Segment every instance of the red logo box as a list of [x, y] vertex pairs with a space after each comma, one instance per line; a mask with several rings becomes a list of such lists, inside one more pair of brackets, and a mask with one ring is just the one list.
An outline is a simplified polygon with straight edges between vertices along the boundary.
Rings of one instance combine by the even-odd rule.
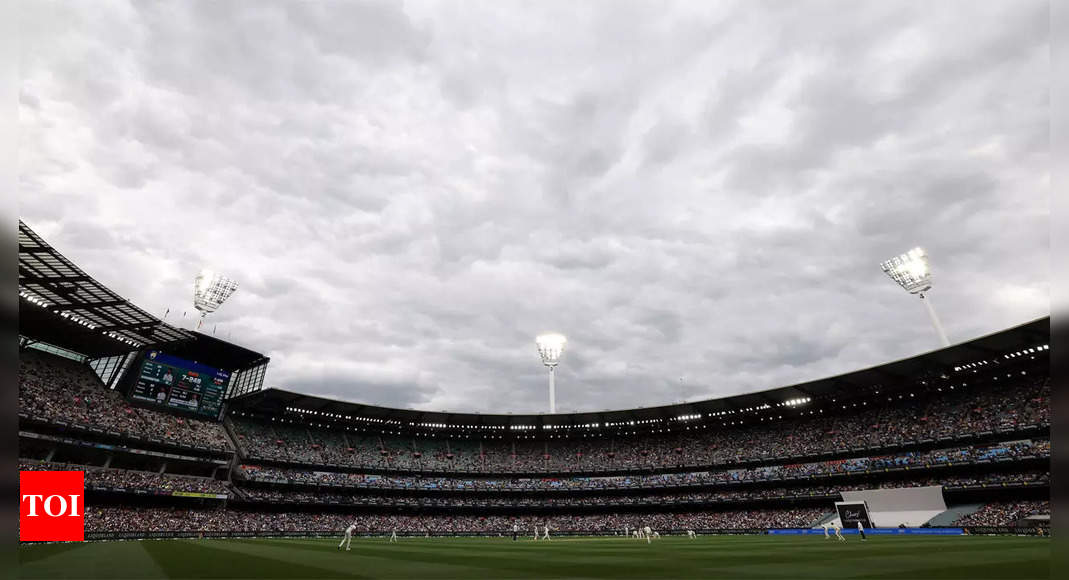
[[84, 471], [20, 471], [20, 541], [84, 541]]

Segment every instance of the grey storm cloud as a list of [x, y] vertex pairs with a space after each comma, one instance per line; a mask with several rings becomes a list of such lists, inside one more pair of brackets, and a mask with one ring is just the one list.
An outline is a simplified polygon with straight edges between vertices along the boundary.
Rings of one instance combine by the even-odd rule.
[[771, 388], [899, 359], [938, 346], [922, 307], [881, 274], [878, 262], [918, 244], [930, 250], [937, 284], [931, 296], [954, 342], [968, 339], [1049, 314], [1049, 4], [1039, 1], [866, 2], [844, 10], [841, 2], [276, 2], [23, 2], [21, 6], [20, 216], [75, 262], [132, 301], [175, 322], [190, 308], [191, 278], [204, 266], [237, 278], [242, 287], [209, 322], [220, 336], [272, 356], [268, 385], [387, 406], [490, 412], [538, 412], [546, 407], [546, 376], [535, 351], [533, 335], [552, 329], [570, 338], [558, 375], [558, 408], [569, 411], [644, 406]]

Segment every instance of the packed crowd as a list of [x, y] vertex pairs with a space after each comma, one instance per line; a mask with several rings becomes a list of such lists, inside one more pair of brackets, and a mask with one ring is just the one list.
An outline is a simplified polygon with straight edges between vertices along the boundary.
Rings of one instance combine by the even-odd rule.
[[84, 483], [86, 488], [117, 488], [127, 490], [141, 489], [157, 492], [188, 492], [218, 494], [228, 494], [225, 482], [210, 478], [165, 474], [143, 471], [85, 466], [83, 465], [19, 460], [19, 471], [41, 470], [52, 471], [84, 471]]
[[54, 421], [61, 421], [154, 439], [184, 446], [228, 451], [232, 448], [221, 424], [179, 417], [170, 414], [134, 407], [128, 404], [119, 392], [106, 389], [88, 366], [52, 355], [31, 350], [20, 353], [19, 374], [19, 413]]
[[[896, 445], [946, 436], [1049, 423], [1050, 379], [1025, 379], [1010, 386], [961, 388], [921, 402], [909, 399], [869, 406], [847, 415], [811, 416], [752, 424], [629, 436], [619, 435], [598, 438], [535, 440], [479, 440], [364, 434], [235, 418], [233, 424], [246, 457], [315, 464], [381, 468], [508, 473], [551, 471], [646, 469], [659, 467], [723, 465], [745, 461], [804, 456], [865, 447]], [[64, 421], [194, 447], [228, 450], [231, 446], [222, 425], [130, 406], [119, 393], [104, 388], [86, 365], [29, 349], [20, 358], [19, 393], [20, 413], [57, 421]]]
[[961, 526], [1006, 526], [1013, 525], [1029, 516], [1038, 515], [1047, 515], [1051, 514], [1050, 502], [1046, 500], [1036, 500], [1032, 501], [1004, 502], [996, 502], [985, 504], [977, 511], [959, 518], [954, 524]]
[[861, 472], [886, 468], [911, 467], [958, 462], [1030, 456], [1050, 457], [1050, 444], [1048, 440], [1023, 440], [1012, 443], [963, 447], [921, 452], [906, 452], [880, 457], [870, 457], [714, 471], [644, 475], [556, 478], [457, 478], [359, 474], [247, 465], [241, 465], [234, 476], [255, 481], [271, 481], [313, 484], [329, 484], [367, 488], [446, 490], [514, 490], [519, 491], [569, 489], [612, 489], [702, 485], [781, 480], [791, 478]]
[[232, 419], [245, 457], [315, 464], [439, 471], [508, 472], [631, 469], [679, 466], [705, 466], [782, 457], [799, 457], [874, 446], [893, 446], [929, 439], [1049, 423], [1050, 379], [1023, 379], [1019, 384], [957, 389], [922, 403], [910, 399], [869, 406], [847, 415], [813, 416], [751, 425], [653, 434], [583, 439], [483, 441], [364, 434], [236, 418]]
[[270, 488], [242, 488], [242, 493], [247, 500], [279, 504], [335, 504], [369, 506], [426, 507], [492, 507], [496, 508], [519, 507], [627, 506], [732, 503], [787, 499], [811, 498], [840, 499], [839, 493], [843, 491], [877, 488], [917, 487], [939, 485], [950, 488], [957, 487], [1002, 484], [1036, 484], [1049, 482], [1049, 472], [1029, 472], [923, 478], [852, 484], [784, 487], [753, 487], [742, 490], [657, 494], [596, 495], [552, 494], [548, 496], [467, 494], [401, 495], [384, 495]]
[[[453, 496], [384, 496], [253, 489], [244, 489], [243, 493], [251, 500], [274, 503], [321, 504], [337, 504], [367, 506], [428, 507], [454, 507], [458, 508], [473, 507], [567, 507], [590, 506], [630, 506], [660, 504], [670, 505], [700, 503], [725, 503], [764, 498], [778, 497], [772, 491], [751, 493], [739, 492], [651, 495], [536, 497], [524, 496], [491, 497]], [[780, 495], [804, 493], [800, 490], [778, 490]]]
[[[620, 513], [549, 516], [417, 516], [163, 508], [86, 506], [86, 531], [183, 531], [304, 532], [340, 530], [355, 522], [361, 532], [508, 533], [516, 522], [524, 529], [547, 525], [554, 531], [615, 532], [645, 524], [660, 530], [734, 528], [809, 527], [828, 510], [811, 508], [707, 511], [711, 504], [812, 497], [831, 499], [841, 491], [882, 487], [937, 485], [948, 487], [1007, 484], [1049, 484], [1050, 474], [1044, 469], [917, 477], [872, 482], [873, 476], [787, 482], [797, 478], [1025, 457], [1051, 457], [1050, 440], [1027, 440], [941, 449], [864, 455], [841, 450], [902, 445], [947, 436], [1050, 423], [1050, 381], [1046, 378], [992, 387], [961, 388], [921, 402], [908, 399], [864, 407], [849, 415], [818, 416], [664, 433], [581, 438], [491, 440], [412, 437], [350, 432], [232, 418], [239, 447], [249, 464], [232, 471], [240, 497], [254, 502], [394, 507], [497, 508], [496, 512], [521, 513], [530, 507], [608, 506]], [[130, 406], [119, 393], [104, 388], [88, 366], [32, 350], [22, 353], [19, 370], [19, 412], [39, 418], [75, 423], [201, 449], [231, 450], [223, 425]], [[87, 488], [230, 494], [227, 483], [210, 478], [21, 460], [20, 470], [82, 470]], [[1048, 501], [994, 502], [958, 520], [961, 526], [1004, 526], [1051, 510]], [[472, 476], [433, 477], [373, 474], [253, 465], [259, 459], [351, 468], [470, 472]], [[572, 477], [567, 472], [633, 470], [632, 476]], [[689, 510], [683, 513], [638, 514], [634, 510], [657, 505]], [[522, 494], [443, 494], [414, 492], [471, 490]], [[812, 461], [784, 459], [836, 453], [836, 460]], [[651, 469], [686, 466], [686, 473], [648, 474]], [[597, 495], [541, 493], [559, 490], [595, 490]], [[714, 491], [689, 487], [755, 483]], [[745, 461], [762, 461], [762, 467], [730, 467]], [[555, 477], [513, 475], [555, 472]], [[615, 493], [632, 488], [651, 491]], [[659, 494], [651, 489], [676, 487]], [[315, 489], [308, 485], [343, 486]]]
[[787, 527], [809, 527], [828, 510], [810, 508], [713, 512], [659, 513], [655, 514], [625, 513], [553, 516], [549, 517], [517, 516], [416, 516], [291, 512], [251, 512], [228, 509], [202, 510], [198, 509], [109, 507], [87, 506], [85, 514], [85, 532], [166, 532], [170, 531], [221, 532], [340, 532], [354, 522], [359, 533], [378, 533], [394, 531], [401, 533], [454, 533], [465, 532], [509, 534], [516, 523], [524, 530], [547, 526], [554, 531], [585, 532], [623, 532], [625, 527], [648, 526], [655, 530], [776, 528]]

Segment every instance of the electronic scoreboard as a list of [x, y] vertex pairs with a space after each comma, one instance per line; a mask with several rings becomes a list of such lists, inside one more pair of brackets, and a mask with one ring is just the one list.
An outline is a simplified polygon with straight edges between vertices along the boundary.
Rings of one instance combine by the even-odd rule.
[[154, 350], [148, 350], [142, 358], [136, 379], [130, 386], [128, 396], [131, 400], [164, 408], [188, 412], [199, 416], [218, 420], [221, 416], [224, 401], [231, 375], [229, 371], [219, 369]]

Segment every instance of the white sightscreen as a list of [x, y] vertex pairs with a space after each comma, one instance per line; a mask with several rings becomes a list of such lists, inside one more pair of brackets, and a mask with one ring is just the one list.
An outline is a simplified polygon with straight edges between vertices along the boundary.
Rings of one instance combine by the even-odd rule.
[[920, 526], [947, 509], [942, 492], [942, 485], [921, 487], [865, 490], [840, 492], [844, 501], [863, 501], [867, 503], [870, 516], [874, 525], [878, 527], [896, 527], [903, 524], [909, 527]]

